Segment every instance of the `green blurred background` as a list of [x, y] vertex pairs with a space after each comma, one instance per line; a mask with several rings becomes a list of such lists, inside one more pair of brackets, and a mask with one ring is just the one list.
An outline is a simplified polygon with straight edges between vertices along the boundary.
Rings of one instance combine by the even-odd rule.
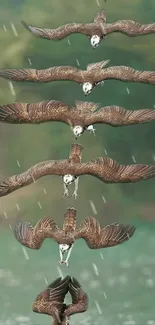
[[[48, 240], [43, 245], [40, 251], [32, 251], [27, 249], [28, 257], [26, 257], [21, 245], [14, 239], [11, 229], [17, 220], [26, 220], [35, 223], [40, 218], [46, 215], [53, 217], [60, 226], [67, 207], [74, 206], [77, 210], [78, 223], [87, 215], [95, 215], [102, 225], [116, 221], [137, 224], [137, 231], [131, 241], [117, 248], [91, 252], [81, 240], [75, 244], [70, 261], [70, 268], [61, 267], [64, 274], [68, 272], [76, 277], [87, 290], [90, 298], [90, 307], [87, 313], [71, 318], [71, 324], [91, 324], [126, 325], [143, 324], [153, 325], [155, 320], [154, 301], [155, 261], [154, 253], [155, 243], [155, 226], [154, 179], [134, 184], [105, 184], [91, 177], [81, 177], [79, 184], [79, 195], [76, 201], [72, 199], [62, 197], [63, 193], [62, 180], [58, 177], [50, 176], [41, 179], [35, 183], [0, 199], [0, 236], [1, 240], [0, 251], [0, 325], [28, 324], [32, 325], [50, 324], [50, 317], [34, 314], [31, 310], [31, 305], [36, 296], [46, 285], [46, 280], [50, 283], [59, 275], [58, 260], [58, 248], [56, 244]], [[0, 4], [0, 16], [1, 24], [0, 35], [1, 45], [0, 68], [45, 68], [58, 65], [70, 65], [77, 66], [77, 59], [80, 64], [80, 68], [85, 69], [88, 63], [111, 59], [110, 65], [128, 65], [138, 69], [155, 70], [155, 35], [130, 38], [120, 34], [111, 34], [103, 41], [98, 49], [92, 49], [87, 38], [81, 35], [69, 36], [70, 46], [67, 38], [57, 42], [36, 38], [19, 23], [22, 19], [35, 26], [53, 28], [69, 22], [91, 22], [96, 12], [104, 8], [107, 13], [107, 21], [112, 22], [118, 19], [131, 19], [144, 23], [151, 23], [155, 21], [155, 0], [110, 0], [97, 2], [86, 0], [73, 1], [69, 0], [32, 0], [2, 0]], [[0, 131], [0, 176], [1, 180], [6, 177], [24, 171], [38, 162], [48, 159], [63, 159], [68, 157], [70, 146], [75, 140], [68, 126], [58, 123], [48, 123], [40, 125], [18, 125], [0, 124]], [[118, 162], [126, 164], [139, 163], [154, 164], [155, 154], [154, 140], [155, 122], [142, 125], [118, 128], [103, 125], [97, 126], [96, 137], [87, 133], [77, 140], [84, 145], [83, 161], [107, 154]], [[80, 86], [71, 82], [58, 82], [46, 84], [13, 83], [14, 90], [11, 91], [9, 81], [0, 79], [0, 103], [5, 104], [17, 101], [34, 102], [53, 99], [62, 101], [74, 105], [75, 100], [86, 100]], [[104, 87], [98, 86], [87, 99], [89, 101], [100, 103], [100, 107], [116, 104], [129, 109], [154, 108], [154, 85], [127, 84], [116, 81], [106, 81]], [[93, 263], [98, 267], [98, 276], [94, 271]], [[17, 35], [12, 28], [12, 23], [16, 27]], [[92, 211], [92, 201], [95, 207]], [[103, 252], [103, 259], [99, 252]]]

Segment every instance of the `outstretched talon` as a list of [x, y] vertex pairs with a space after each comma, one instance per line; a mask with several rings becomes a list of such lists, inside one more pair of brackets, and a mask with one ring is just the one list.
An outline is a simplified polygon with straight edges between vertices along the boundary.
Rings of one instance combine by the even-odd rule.
[[76, 190], [75, 189], [72, 195], [74, 198], [75, 199], [76, 199], [78, 195]]
[[60, 260], [59, 263], [60, 265], [64, 264], [68, 267], [69, 266], [68, 261]]
[[90, 133], [93, 133], [94, 136], [96, 136], [95, 131], [97, 129], [93, 128], [90, 130]]
[[67, 188], [64, 190], [63, 198], [64, 197], [69, 196], [69, 192]]
[[96, 136], [95, 131], [96, 129], [92, 126], [94, 125], [89, 125], [87, 128], [87, 129], [89, 132], [94, 134], [94, 136]]

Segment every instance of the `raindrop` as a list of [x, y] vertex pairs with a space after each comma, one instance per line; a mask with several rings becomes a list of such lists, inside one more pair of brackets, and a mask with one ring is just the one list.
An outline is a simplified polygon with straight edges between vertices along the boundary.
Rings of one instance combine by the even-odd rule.
[[100, 252], [101, 259], [104, 259], [104, 257], [102, 253]]
[[99, 0], [96, 0], [97, 5], [100, 6]]
[[16, 204], [17, 210], [20, 211], [20, 208], [18, 204]]
[[42, 209], [42, 206], [40, 202], [38, 200], [37, 204], [38, 203], [40, 209]]
[[79, 60], [77, 59], [76, 58], [77, 65], [80, 66]]
[[127, 93], [130, 94], [130, 91], [128, 87], [126, 87]]
[[69, 45], [71, 45], [69, 38], [68, 40], [67, 40]]
[[47, 193], [45, 187], [43, 190], [46, 195]]
[[136, 160], [134, 156], [132, 156], [132, 159], [135, 164], [136, 162]]
[[28, 57], [29, 66], [30, 65], [32, 65], [32, 62], [30, 58]]
[[93, 268], [96, 275], [98, 276], [99, 274], [98, 269], [96, 265], [97, 264], [92, 263]]
[[58, 265], [57, 268], [57, 270], [60, 277], [63, 278], [64, 277], [61, 269]]
[[20, 167], [20, 164], [18, 159], [17, 162], [18, 167]]
[[12, 231], [12, 227], [10, 223], [9, 226]]
[[98, 302], [98, 301], [95, 300], [94, 302], [95, 304], [99, 314], [101, 315], [102, 313], [102, 311]]
[[18, 36], [18, 34], [15, 26], [11, 21], [10, 23], [11, 27], [13, 32], [16, 37]]
[[92, 200], [89, 200], [90, 204], [94, 214], [97, 214], [97, 211], [95, 206]]
[[48, 285], [48, 282], [46, 277], [44, 277], [44, 280], [47, 285]]
[[105, 204], [106, 202], [106, 200], [104, 196], [102, 196], [102, 198], [104, 202]]
[[23, 252], [26, 259], [27, 260], [29, 260], [29, 257], [27, 252], [25, 248], [26, 247], [22, 247]]
[[105, 148], [104, 151], [107, 156], [107, 152]]
[[7, 29], [5, 25], [3, 25], [3, 28], [6, 33], [7, 31]]
[[105, 292], [103, 292], [105, 299], [107, 299], [107, 296]]
[[4, 215], [7, 220], [8, 218], [6, 211], [5, 213], [4, 211]]
[[8, 82], [10, 90], [13, 96], [17, 95], [16, 94], [14, 88], [14, 87], [11, 81]]

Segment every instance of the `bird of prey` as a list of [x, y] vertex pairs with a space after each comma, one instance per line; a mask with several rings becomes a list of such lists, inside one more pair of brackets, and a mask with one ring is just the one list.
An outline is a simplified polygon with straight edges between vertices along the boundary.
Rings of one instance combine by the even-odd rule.
[[12, 104], [0, 105], [0, 122], [3, 122], [13, 124], [39, 124], [45, 122], [54, 121], [58, 121], [69, 125], [76, 139], [83, 134], [86, 130], [95, 135], [95, 128], [92, 126], [95, 124], [108, 124], [114, 127], [119, 126], [125, 126], [129, 125], [140, 124], [151, 121], [155, 119], [155, 109], [142, 109], [133, 111], [131, 110], [127, 110], [123, 107], [114, 105], [110, 106], [103, 107], [97, 111], [99, 104], [91, 102], [75, 101], [75, 107], [73, 107], [60, 101], [52, 100], [50, 101], [44, 101], [33, 104], [16, 102]]
[[75, 198], [77, 197], [78, 183], [79, 176], [90, 175], [101, 180], [102, 182], [107, 183], [131, 183], [149, 179], [155, 177], [155, 165], [138, 164], [126, 165], [122, 165], [117, 162], [109, 157], [101, 157], [95, 158], [87, 162], [82, 163], [81, 160], [83, 147], [79, 144], [72, 144], [71, 151], [69, 159], [63, 160], [53, 160], [43, 161], [31, 167], [26, 171], [20, 174], [17, 174], [10, 177], [4, 179], [0, 184], [0, 197], [7, 195], [12, 192], [20, 188], [28, 185], [34, 182], [42, 177], [49, 175], [57, 175], [63, 177], [64, 191], [64, 196], [68, 195], [68, 186], [75, 181], [75, 189], [73, 195]]
[[69, 185], [70, 185], [75, 182], [75, 188], [73, 193], [72, 196], [76, 199], [78, 195], [77, 193], [78, 189], [78, 185], [79, 179], [78, 175], [76, 175], [69, 172], [73, 169], [74, 171], [74, 166], [78, 164], [80, 164], [82, 156], [83, 146], [80, 144], [72, 144], [71, 147], [70, 151], [69, 158], [64, 160], [51, 160], [42, 162], [37, 164], [29, 169], [27, 175], [24, 173], [17, 175], [15, 175], [4, 180], [4, 182], [0, 183], [0, 197], [8, 194], [17, 189], [32, 183], [34, 182], [39, 178], [46, 175], [46, 172], [50, 174], [57, 175], [61, 176], [63, 180], [64, 193], [63, 196], [69, 196]]
[[[99, 222], [93, 217], [86, 217], [77, 229], [76, 222], [76, 213], [77, 211], [73, 208], [68, 208], [66, 213], [64, 215], [64, 220], [62, 229], [59, 228], [54, 220], [48, 217], [45, 217], [39, 220], [37, 224], [33, 227], [29, 222], [20, 222], [15, 225], [14, 230], [14, 235], [17, 241], [23, 245], [31, 249], [40, 249], [43, 242], [46, 238], [50, 238], [54, 240], [58, 243], [59, 247], [60, 259], [59, 263], [68, 265], [68, 261], [75, 241], [80, 238], [83, 238], [90, 249], [97, 249], [115, 246], [121, 244], [130, 239], [133, 235], [135, 231], [135, 227], [130, 225], [119, 224], [113, 223], [102, 228], [100, 226]], [[67, 252], [66, 260], [64, 260], [64, 256]]]
[[114, 32], [119, 32], [131, 37], [155, 33], [155, 23], [149, 24], [141, 24], [135, 21], [129, 20], [119, 20], [113, 23], [106, 23], [106, 12], [103, 10], [101, 10], [95, 15], [93, 23], [72, 23], [64, 25], [55, 29], [40, 28], [29, 25], [23, 21], [22, 22], [25, 28], [29, 30], [33, 34], [38, 37], [47, 39], [52, 40], [60, 40], [72, 34], [82, 34], [87, 36], [90, 41], [92, 47], [97, 48], [102, 40], [104, 40], [107, 35]]
[[[88, 296], [78, 281], [74, 277], [66, 276], [64, 279], [58, 278], [53, 282], [43, 291], [37, 296], [32, 306], [32, 310], [37, 313], [46, 314], [52, 316], [53, 320], [52, 325], [65, 325], [69, 324], [69, 320], [71, 315], [84, 312], [88, 309]], [[65, 297], [68, 292], [71, 294], [72, 303], [68, 305], [64, 304]]]
[[155, 84], [155, 71], [143, 71], [137, 70], [127, 66], [112, 66], [108, 68], [103, 68], [108, 64], [110, 60], [109, 60], [88, 64], [86, 70], [82, 70], [72, 66], [57, 66], [42, 70], [32, 69], [6, 69], [0, 70], [0, 77], [11, 80], [18, 81], [41, 82], [39, 83], [51, 82], [61, 80], [73, 81], [81, 85], [83, 92], [86, 96], [90, 94], [95, 86], [99, 84], [103, 84], [105, 80], [112, 79], [119, 80], [125, 82], [133, 82], [151, 84]]

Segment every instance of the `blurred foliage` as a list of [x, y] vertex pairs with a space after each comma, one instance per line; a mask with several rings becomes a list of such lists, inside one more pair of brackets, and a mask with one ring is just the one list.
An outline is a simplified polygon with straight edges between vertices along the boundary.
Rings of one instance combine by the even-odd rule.
[[[30, 59], [34, 68], [45, 68], [57, 65], [77, 65], [78, 58], [81, 68], [85, 68], [88, 63], [95, 62], [110, 58], [110, 65], [128, 65], [138, 69], [149, 70], [155, 70], [155, 35], [131, 38], [120, 34], [110, 34], [97, 50], [92, 49], [87, 38], [82, 35], [73, 35], [69, 37], [71, 45], [67, 42], [67, 38], [61, 41], [52, 41], [36, 38], [21, 25], [21, 20], [39, 27], [46, 27], [53, 28], [69, 22], [91, 22], [96, 12], [102, 8], [106, 9], [108, 23], [120, 19], [132, 19], [144, 23], [154, 22], [155, 5], [154, 1], [137, 0], [133, 1], [119, 0], [115, 4], [110, 0], [105, 4], [103, 0], [99, 0], [100, 7], [95, 0], [90, 4], [89, 0], [81, 0], [77, 2], [69, 0], [45, 1], [37, 0], [30, 1], [18, 0], [9, 0], [0, 2], [0, 16], [1, 24], [0, 35], [1, 45], [0, 68], [30, 68]], [[97, 217], [101, 221], [104, 216], [104, 222], [142, 218], [153, 220], [155, 211], [154, 196], [154, 180], [142, 182], [135, 184], [113, 185], [107, 185], [91, 177], [81, 177], [79, 184], [79, 196], [77, 201], [62, 198], [63, 191], [61, 178], [49, 176], [41, 179], [35, 184], [29, 186], [0, 199], [0, 215], [1, 225], [7, 225], [4, 212], [6, 213], [11, 224], [17, 219], [36, 221], [44, 215], [50, 215], [60, 222], [65, 211], [68, 206], [73, 206], [78, 209], [78, 216], [79, 220], [88, 215], [93, 214], [89, 201], [93, 200], [98, 212]], [[38, 162], [48, 159], [63, 159], [68, 157], [71, 143], [76, 142], [68, 126], [57, 123], [48, 123], [40, 125], [17, 125], [1, 124], [0, 133], [0, 146], [1, 150], [0, 169], [0, 179], [13, 174], [22, 172]], [[78, 141], [84, 145], [83, 161], [89, 160], [95, 157], [105, 155], [105, 148], [110, 157], [121, 163], [133, 164], [132, 155], [138, 163], [154, 164], [153, 155], [155, 155], [154, 142], [154, 133], [155, 121], [144, 125], [116, 128], [102, 125], [97, 127], [96, 137], [85, 133]], [[46, 84], [20, 83], [13, 83], [15, 96], [11, 92], [8, 81], [0, 79], [0, 103], [4, 104], [16, 101], [34, 102], [53, 99], [60, 100], [74, 105], [75, 100], [86, 100], [79, 86], [71, 82], [58, 82]], [[123, 106], [129, 109], [154, 108], [154, 85], [127, 84], [116, 81], [106, 81], [104, 87], [98, 86], [87, 99], [89, 101], [99, 102], [101, 107], [114, 104]], [[15, 36], [11, 27], [12, 22], [15, 26], [19, 36]], [[103, 200], [101, 196], [105, 196], [106, 204]], [[126, 91], [127, 86], [131, 94]], [[41, 210], [38, 201], [42, 205]]]

